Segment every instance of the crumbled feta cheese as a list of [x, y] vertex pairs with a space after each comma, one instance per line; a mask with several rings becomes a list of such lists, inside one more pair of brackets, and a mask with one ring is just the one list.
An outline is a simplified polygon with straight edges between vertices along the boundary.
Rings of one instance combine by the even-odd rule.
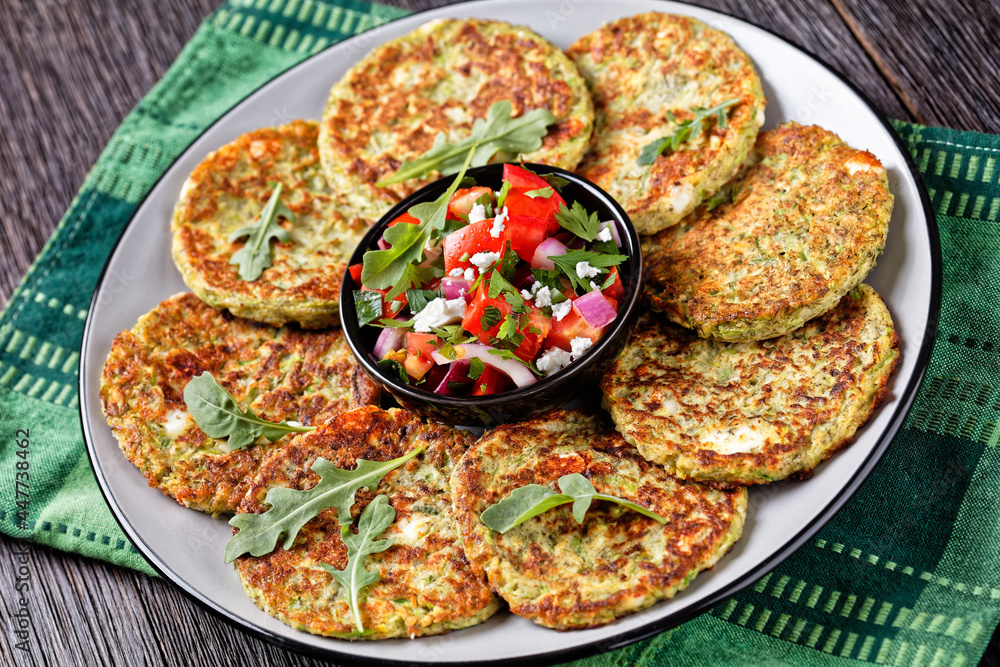
[[600, 290], [600, 286], [596, 283], [594, 281], [590, 281], [589, 284], [591, 291], [598, 291]]
[[560, 370], [566, 366], [571, 362], [571, 353], [565, 351], [559, 348], [554, 347], [539, 356], [535, 363], [536, 368], [546, 375], [550, 375]]
[[484, 273], [489, 267], [499, 260], [500, 256], [499, 253], [493, 252], [480, 252], [470, 257], [469, 261], [478, 268], [480, 274]]
[[592, 267], [587, 261], [577, 262], [575, 269], [577, 276], [581, 279], [591, 278], [599, 275], [600, 271], [597, 267]]
[[609, 222], [604, 224], [606, 225], [601, 229], [596, 236], [596, 240], [604, 242], [611, 241], [613, 237], [610, 228], [610, 224], [614, 224]]
[[577, 360], [592, 347], [593, 343], [589, 338], [583, 337], [576, 337], [571, 340], [572, 360]]
[[490, 230], [490, 235], [494, 238], [498, 238], [505, 228], [504, 222], [508, 219], [508, 211], [506, 206], [504, 206], [500, 213], [495, 217], [493, 225]]
[[486, 219], [485, 205], [476, 203], [473, 206], [469, 213], [469, 224], [479, 222]]
[[472, 281], [476, 279], [476, 274], [475, 269], [470, 267], [464, 270], [464, 279], [468, 281]]
[[[534, 301], [537, 307], [541, 307], [552, 306], [551, 293], [551, 289], [547, 286], [544, 285], [535, 291]], [[535, 283], [535, 285], [539, 285], [541, 283]]]
[[414, 331], [428, 333], [434, 328], [459, 321], [465, 316], [467, 308], [466, 300], [461, 297], [449, 300], [439, 297], [430, 301], [414, 318]]
[[163, 425], [164, 431], [168, 438], [175, 439], [181, 436], [188, 430], [190, 423], [188, 417], [188, 413], [180, 410], [172, 409], [166, 413]]
[[463, 277], [464, 272], [462, 268], [456, 267], [451, 270], [448, 275], [453, 278], [459, 278]]
[[556, 304], [552, 305], [552, 312], [553, 316], [557, 321], [561, 321], [570, 311], [572, 308], [572, 301], [567, 300]]
[[534, 298], [534, 294], [530, 291], [523, 288], [520, 292], [521, 295], [524, 300], [530, 300]]

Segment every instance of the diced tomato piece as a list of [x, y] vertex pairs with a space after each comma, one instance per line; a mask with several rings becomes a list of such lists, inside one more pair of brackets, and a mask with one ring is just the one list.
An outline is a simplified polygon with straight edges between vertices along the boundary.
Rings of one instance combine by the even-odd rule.
[[413, 355], [407, 354], [403, 366], [409, 376], [416, 380], [420, 379], [436, 364], [431, 360], [425, 360], [419, 357]]
[[408, 332], [405, 336], [407, 355], [403, 365], [409, 375], [415, 379], [421, 379], [435, 364], [432, 354], [438, 347], [439, 339], [435, 334]]
[[397, 224], [401, 223], [416, 224], [420, 224], [419, 220], [407, 212], [405, 212], [388, 224], [387, 227], [391, 227]]
[[[601, 291], [609, 300], [613, 299], [616, 303], [624, 297], [625, 291], [617, 267], [611, 267], [610, 274], [614, 276], [614, 282], [607, 288]], [[608, 279], [602, 276], [601, 285]]]
[[506, 377], [503, 373], [490, 366], [486, 367], [475, 383], [470, 393], [473, 396], [480, 396], [498, 393], [503, 390]]
[[477, 201], [484, 195], [489, 195], [492, 202], [492, 190], [488, 187], [480, 186], [458, 190], [452, 197], [449, 202], [448, 209], [448, 213], [451, 218], [456, 219], [467, 218], [471, 210]]
[[420, 358], [433, 361], [432, 357], [432, 353], [438, 349], [441, 341], [437, 335], [430, 333], [407, 332], [405, 338], [407, 353]]
[[[525, 190], [515, 188], [510, 191], [505, 201], [505, 205], [510, 215], [515, 214], [538, 218], [546, 222], [555, 215], [551, 209], [550, 198], [536, 197], [532, 197], [525, 194]], [[559, 227], [556, 223], [556, 227], [553, 232]]]
[[[462, 323], [464, 329], [477, 337], [483, 344], [489, 344], [490, 337], [495, 337], [505, 316], [511, 312], [511, 307], [502, 297], [494, 298], [489, 298], [486, 281], [482, 281], [477, 288], [467, 310], [466, 315]], [[501, 319], [484, 331], [482, 324], [482, 319], [486, 312], [486, 308], [490, 306], [496, 307], [501, 312]]]
[[[510, 182], [512, 190], [519, 190], [525, 192], [552, 187], [549, 183], [539, 176], [516, 165], [505, 164], [503, 171], [503, 180]], [[560, 204], [565, 205], [565, 201], [553, 187], [553, 195], [548, 198], [538, 198], [542, 202], [547, 202], [551, 208], [552, 214], [558, 211]]]
[[[518, 331], [524, 335], [524, 339], [513, 353], [524, 361], [530, 361], [536, 357], [552, 327], [552, 319], [539, 310], [532, 308], [528, 314], [528, 324]], [[531, 332], [533, 328], [538, 329], [539, 333]]]
[[561, 321], [552, 317], [552, 327], [546, 339], [547, 347], [558, 347], [567, 351], [571, 351], [571, 341], [578, 337], [588, 338], [595, 343], [600, 339], [606, 327], [597, 328], [590, 326], [574, 306]]
[[[453, 268], [460, 268], [465, 269], [473, 266], [467, 259], [480, 252], [493, 252], [502, 253], [508, 238], [508, 225], [496, 238], [490, 234], [495, 220], [491, 218], [467, 226], [457, 230], [446, 236], [444, 240], [444, 269], [447, 276]], [[464, 255], [469, 255], [463, 262]]]
[[507, 221], [506, 227], [509, 231], [512, 249], [523, 261], [530, 262], [538, 245], [547, 238], [547, 231], [545, 222], [541, 219], [515, 214], [511, 214]]
[[361, 277], [363, 266], [362, 262], [357, 264], [353, 265], [348, 268], [350, 276], [357, 286], [361, 286]]

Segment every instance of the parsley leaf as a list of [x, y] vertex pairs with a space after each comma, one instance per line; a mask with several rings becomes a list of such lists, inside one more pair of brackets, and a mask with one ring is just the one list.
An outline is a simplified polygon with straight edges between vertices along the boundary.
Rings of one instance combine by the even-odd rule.
[[644, 166], [653, 164], [660, 155], [668, 151], [673, 152], [678, 150], [679, 145], [696, 137], [702, 132], [703, 121], [713, 116], [717, 118], [717, 124], [720, 129], [725, 129], [727, 124], [727, 108], [740, 102], [740, 98], [733, 98], [710, 108], [694, 107], [690, 110], [694, 114], [693, 118], [678, 123], [676, 116], [668, 110], [667, 115], [671, 122], [677, 123], [677, 128], [673, 134], [656, 140], [644, 146], [637, 161], [637, 165]]
[[571, 208], [567, 208], [562, 202], [555, 216], [557, 222], [564, 228], [587, 241], [594, 241], [600, 230], [600, 222], [596, 212], [589, 213], [579, 201], [574, 201]]
[[[580, 288], [586, 291], [590, 291], [589, 278], [581, 278], [577, 273], [576, 267], [581, 262], [586, 262], [592, 267], [600, 269], [618, 265], [628, 258], [624, 255], [599, 253], [581, 250], [574, 250], [561, 255], [551, 257], [553, 262], [571, 281], [575, 288]], [[601, 269], [601, 273], [606, 272]]]
[[443, 176], [459, 171], [462, 157], [468, 152], [472, 153], [472, 167], [484, 166], [499, 150], [515, 154], [531, 152], [541, 147], [542, 139], [547, 133], [547, 126], [555, 122], [555, 117], [548, 109], [540, 108], [532, 110], [516, 118], [512, 118], [512, 106], [510, 100], [500, 100], [490, 105], [486, 119], [478, 119], [474, 122], [470, 136], [453, 144], [449, 144], [443, 131], [438, 134], [431, 149], [413, 161], [405, 160], [398, 171], [390, 177], [376, 183], [377, 188], [424, 176], [437, 169]]
[[270, 441], [275, 441], [290, 433], [302, 433], [312, 431], [315, 427], [293, 426], [284, 421], [276, 423], [262, 419], [247, 406], [241, 406], [231, 394], [208, 371], [192, 378], [184, 387], [184, 400], [188, 411], [200, 429], [208, 436], [214, 438], [227, 438], [230, 450], [242, 449], [252, 444], [262, 435]]
[[374, 489], [388, 472], [402, 465], [422, 451], [421, 445], [402, 456], [388, 461], [378, 462], [359, 459], [354, 470], [343, 470], [320, 456], [310, 468], [320, 476], [319, 483], [307, 490], [276, 487], [269, 489], [264, 502], [272, 507], [261, 514], [237, 514], [228, 522], [240, 531], [225, 544], [225, 559], [227, 563], [246, 553], [256, 557], [268, 553], [276, 548], [280, 538], [284, 536], [283, 548], [290, 549], [301, 527], [325, 509], [337, 508], [337, 521], [345, 527], [351, 523], [350, 507], [354, 504], [356, 491], [362, 488]]
[[457, 189], [473, 156], [474, 148], [469, 150], [460, 172], [447, 190], [435, 200], [414, 205], [407, 212], [419, 220], [420, 224], [398, 224], [386, 229], [383, 237], [391, 247], [385, 250], [369, 250], [363, 255], [362, 284], [373, 289], [381, 289], [392, 287], [400, 293], [412, 284], [412, 280], [406, 286], [399, 289], [401, 280], [407, 279], [418, 268], [412, 265], [422, 260], [424, 246], [434, 230], [440, 230], [445, 226], [449, 200]]
[[253, 281], [260, 277], [262, 271], [272, 265], [270, 239], [275, 239], [281, 242], [287, 242], [291, 240], [290, 234], [277, 223], [277, 217], [281, 216], [295, 223], [295, 216], [280, 200], [283, 184], [273, 183], [273, 192], [256, 220], [252, 223], [236, 230], [229, 235], [228, 240], [231, 244], [244, 236], [249, 237], [244, 246], [235, 252], [230, 259], [229, 264], [239, 266], [239, 277], [246, 281]]
[[501, 312], [496, 306], [489, 305], [484, 308], [484, 313], [480, 319], [480, 324], [483, 331], [487, 331], [497, 324], [500, 323], [503, 318], [503, 314]]
[[426, 307], [429, 302], [442, 296], [437, 290], [428, 290], [408, 289], [406, 292], [407, 301], [412, 313], [419, 313]]
[[497, 333], [497, 338], [503, 340], [507, 340], [516, 346], [520, 344], [524, 339], [524, 335], [517, 332], [518, 318], [509, 313], [504, 318], [502, 323]]
[[388, 373], [395, 371], [401, 382], [405, 384], [411, 384], [408, 374], [401, 362], [396, 359], [387, 357], [376, 362], [377, 367], [384, 372]]
[[479, 378], [485, 370], [486, 366], [484, 362], [478, 357], [472, 357], [470, 360], [470, 366], [467, 372], [468, 376], [471, 380], [475, 380]]
[[355, 290], [354, 295], [355, 307], [360, 328], [382, 317], [383, 302], [381, 293], [373, 290]]
[[539, 484], [531, 484], [514, 489], [508, 496], [483, 511], [480, 518], [487, 527], [496, 532], [505, 533], [516, 526], [557, 506], [572, 503], [572, 514], [578, 524], [582, 524], [587, 511], [594, 500], [610, 501], [642, 514], [663, 524], [667, 522], [666, 518], [642, 506], [612, 495], [598, 493], [589, 480], [580, 473], [573, 473], [559, 478], [557, 484], [562, 493], [557, 493]]
[[337, 569], [326, 563], [319, 563], [347, 592], [350, 609], [359, 633], [364, 632], [358, 602], [358, 597], [362, 589], [380, 580], [380, 572], [366, 569], [363, 561], [366, 556], [384, 551], [393, 544], [393, 538], [376, 540], [395, 520], [396, 512], [388, 503], [388, 496], [378, 494], [365, 508], [359, 519], [357, 534], [351, 532], [348, 525], [343, 525], [341, 529], [341, 539], [347, 547], [347, 562], [343, 570]]

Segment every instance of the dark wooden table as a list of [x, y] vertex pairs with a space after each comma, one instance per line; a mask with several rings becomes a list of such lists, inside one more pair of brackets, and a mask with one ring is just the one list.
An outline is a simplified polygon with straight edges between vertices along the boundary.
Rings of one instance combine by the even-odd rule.
[[[0, 220], [3, 241], [0, 265], [0, 307], [4, 304], [65, 211], [89, 169], [123, 117], [158, 80], [217, 0], [110, 0], [79, 4], [64, 0], [2, 0], [0, 9]], [[815, 54], [861, 89], [883, 115], [927, 124], [1000, 134], [1000, 5], [993, 0], [955, 2], [951, 0], [719, 0], [696, 0], [695, 4], [712, 7], [760, 25]], [[9, 650], [11, 638], [6, 621], [0, 663], [60, 665], [321, 664], [251, 638], [219, 621], [166, 582], [76, 556], [30, 546], [34, 601], [32, 654]], [[14, 577], [0, 577], [0, 618], [11, 612], [4, 603], [13, 599]], [[0, 569], [10, 571], [14, 541], [0, 537]], [[388, 0], [413, 10], [448, 4], [447, 0]], [[1000, 630], [981, 664], [1000, 665]]]

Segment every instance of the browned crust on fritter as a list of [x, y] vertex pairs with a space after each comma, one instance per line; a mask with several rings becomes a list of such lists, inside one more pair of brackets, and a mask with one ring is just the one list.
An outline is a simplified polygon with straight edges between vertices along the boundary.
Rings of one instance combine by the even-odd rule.
[[264, 455], [284, 444], [288, 436], [274, 443], [255, 444], [241, 450], [229, 451], [225, 441], [209, 438], [193, 423], [171, 443], [165, 440], [163, 424], [169, 411], [187, 411], [182, 392], [190, 378], [208, 371], [241, 402], [255, 385], [260, 393], [251, 405], [257, 414], [270, 421], [297, 420], [307, 425], [321, 424], [343, 411], [379, 399], [379, 392], [358, 368], [342, 334], [335, 330], [307, 333], [291, 328], [278, 328], [241, 319], [208, 306], [191, 294], [180, 294], [165, 301], [141, 319], [134, 329], [120, 333], [114, 340], [102, 374], [101, 397], [106, 418], [126, 457], [141, 470], [149, 483], [186, 506], [211, 513], [234, 512]]
[[[279, 548], [259, 558], [244, 556], [236, 559], [236, 568], [250, 596], [264, 610], [292, 626], [316, 634], [364, 639], [433, 634], [479, 622], [500, 608], [482, 576], [473, 574], [463, 553], [453, 519], [448, 474], [474, 439], [470, 433], [443, 424], [425, 423], [412, 413], [368, 407], [347, 412], [315, 431], [299, 437], [264, 462], [239, 511], [263, 513], [267, 490], [278, 487], [306, 489], [316, 486], [320, 477], [309, 468], [321, 456], [342, 469], [353, 469], [358, 459], [383, 462], [403, 455], [422, 444], [424, 452], [386, 475], [374, 490], [359, 489], [352, 511], [354, 522], [377, 494], [387, 495], [397, 517], [381, 537], [396, 540], [388, 550], [365, 557], [367, 569], [380, 572], [380, 580], [366, 589], [360, 600], [362, 621], [369, 635], [351, 637], [356, 629], [344, 593], [336, 593], [339, 584], [318, 564], [322, 562], [343, 570], [347, 563], [347, 549], [341, 540], [336, 508], [325, 510], [304, 526], [290, 549]], [[415, 543], [398, 527], [430, 516], [441, 523]]]
[[841, 297], [866, 277], [884, 246], [893, 200], [888, 188], [886, 172], [877, 158], [868, 152], [851, 148], [833, 133], [818, 127], [788, 123], [759, 136], [748, 167], [729, 186], [733, 200], [714, 209], [701, 208], [677, 226], [643, 240], [645, 294], [654, 308], [666, 314], [672, 321], [695, 330], [701, 336], [732, 341], [760, 340], [785, 334], [835, 306]]
[[[475, 119], [486, 118], [489, 107], [499, 100], [510, 100], [514, 118], [536, 109], [547, 108], [557, 119], [543, 139], [542, 147], [530, 155], [532, 160], [572, 169], [584, 152], [593, 127], [592, 104], [576, 68], [557, 47], [527, 28], [496, 21], [471, 18], [438, 20], [377, 48], [334, 86], [324, 116], [320, 142], [330, 183], [351, 182], [385, 210], [413, 191], [437, 178], [439, 173], [378, 189], [374, 183], [393, 174], [405, 159], [413, 159], [430, 149], [439, 131], [451, 136], [467, 136]], [[445, 82], [459, 90], [461, 98], [439, 87]], [[373, 152], [372, 137], [380, 134], [379, 150]], [[567, 144], [579, 145], [579, 149], [564, 151]], [[575, 77], [578, 82], [570, 83], [567, 75]], [[385, 144], [392, 144], [389, 151], [382, 150]], [[419, 73], [410, 77], [411, 69]]]
[[[676, 223], [687, 211], [674, 210], [669, 202], [682, 182], [692, 185], [694, 205], [713, 193], [736, 171], [752, 145], [763, 118], [764, 94], [752, 62], [728, 35], [690, 17], [653, 12], [618, 19], [578, 39], [567, 51], [587, 80], [596, 111], [594, 145], [576, 171], [610, 192], [623, 206], [641, 233], [653, 233]], [[679, 93], [694, 77], [713, 75], [711, 91], [699, 91], [697, 106], [708, 108], [733, 99], [741, 100], [728, 109], [725, 129], [712, 120], [704, 121], [701, 133], [646, 167], [636, 166], [640, 151], [647, 143], [672, 134], [675, 126], [667, 114], [672, 111], [678, 123], [695, 117], [685, 93]], [[669, 93], [677, 94], [678, 100], [671, 100]], [[654, 108], [665, 97], [662, 108]]]
[[[509, 603], [511, 611], [546, 627], [572, 629], [604, 625], [625, 614], [640, 610], [685, 588], [696, 572], [711, 566], [729, 549], [741, 533], [747, 498], [745, 490], [723, 491], [679, 480], [640, 456], [615, 430], [605, 414], [558, 410], [525, 423], [501, 425], [486, 435], [468, 451], [452, 477], [454, 500], [466, 553], [474, 568], [485, 571], [492, 587]], [[571, 473], [583, 473], [599, 492], [619, 496], [646, 507], [668, 518], [666, 526], [612, 503], [594, 501], [581, 527], [573, 518], [568, 504], [526, 521], [502, 535], [485, 528], [479, 514], [520, 486], [537, 483], [555, 489], [558, 478]]]
[[[283, 127], [258, 129], [242, 135], [208, 155], [193, 171], [186, 183], [172, 221], [174, 260], [188, 287], [213, 306], [230, 309], [234, 314], [279, 326], [293, 321], [312, 329], [336, 324], [341, 283], [349, 257], [370, 222], [352, 214], [327, 186], [319, 162], [317, 122], [297, 120]], [[275, 182], [284, 184], [281, 200], [296, 216], [295, 224], [283, 219], [278, 223], [293, 235], [291, 242], [271, 242], [272, 266], [264, 270], [260, 278], [249, 282], [239, 277], [239, 266], [230, 264], [231, 256], [245, 245], [246, 238], [229, 243], [228, 234], [254, 221], [269, 199]], [[233, 218], [237, 210], [244, 216]]]
[[[866, 423], [888, 393], [890, 378], [899, 362], [899, 338], [881, 298], [864, 283], [843, 298], [837, 307], [791, 334], [762, 342], [728, 343], [701, 339], [652, 312], [642, 313], [630, 341], [600, 384], [606, 404], [620, 432], [646, 457], [682, 477], [720, 486], [763, 484], [789, 477], [808, 478], [814, 467], [854, 441], [857, 430]], [[724, 453], [703, 438], [704, 433], [732, 429], [735, 434], [747, 428], [767, 439], [757, 451]]]

